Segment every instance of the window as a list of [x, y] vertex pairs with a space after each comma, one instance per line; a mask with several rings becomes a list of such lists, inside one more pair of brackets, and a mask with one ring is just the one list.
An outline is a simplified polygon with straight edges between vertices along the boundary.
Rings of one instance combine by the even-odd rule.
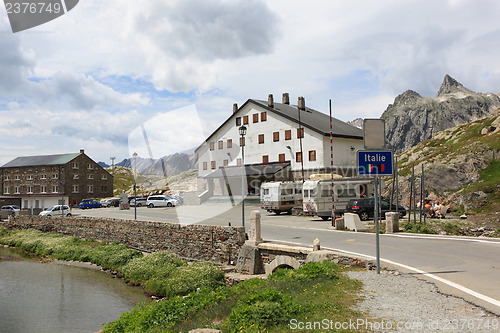
[[16, 175], [14, 179], [15, 180], [20, 180], [20, 176], [18, 175]]
[[27, 188], [27, 192], [28, 194], [32, 194], [33, 192], [33, 187], [32, 186], [28, 186]]
[[58, 186], [57, 185], [53, 185], [52, 188], [52, 193], [57, 193], [58, 191]]
[[285, 154], [283, 153], [281, 154], [279, 154], [279, 162], [281, 163], [285, 162]]
[[107, 192], [107, 186], [101, 186], [101, 192], [104, 192], [102, 193]]
[[265, 112], [261, 112], [261, 122], [263, 122], [267, 120], [267, 113]]
[[300, 152], [296, 152], [296, 162], [302, 162], [302, 153]]
[[102, 175], [101, 178], [101, 180], [107, 180], [107, 175]]
[[241, 126], [241, 117], [236, 117], [236, 126]]
[[297, 138], [304, 138], [304, 128], [298, 128], [297, 131]]
[[228, 139], [227, 142], [227, 148], [232, 148], [232, 139]]
[[53, 174], [52, 177], [52, 179], [58, 179], [58, 174]]
[[214, 142], [210, 142], [210, 149], [212, 152], [215, 148], [214, 147]]
[[88, 185], [87, 188], [87, 192], [89, 193], [93, 193], [94, 191], [93, 185]]
[[243, 116], [243, 125], [248, 125], [249, 121], [249, 116], [247, 115], [245, 116]]
[[223, 149], [223, 141], [221, 140], [219, 141], [218, 142], [218, 149]]
[[258, 137], [258, 143], [260, 144], [264, 144], [264, 134], [259, 134]]
[[9, 181], [10, 179], [8, 175], [6, 176], [5, 177], [5, 181]]
[[78, 163], [73, 163], [72, 166], [73, 169], [79, 169], [79, 167]]
[[27, 180], [33, 180], [33, 179], [32, 175], [28, 175], [27, 178]]
[[9, 194], [9, 187], [5, 187], [4, 190], [4, 194]]
[[79, 174], [74, 174], [73, 177], [73, 179], [79, 179]]
[[47, 190], [46, 186], [42, 185], [41, 188], [40, 192], [42, 193], [46, 193], [47, 191]]
[[88, 164], [87, 169], [92, 170], [93, 169], [93, 165], [92, 164]]
[[207, 170], [207, 165], [208, 163], [207, 162], [203, 162], [203, 170]]
[[311, 150], [310, 152], [309, 150], [309, 161], [316, 161], [316, 152], [315, 150]]
[[255, 114], [253, 114], [253, 123], [257, 123], [259, 120], [259, 114], [257, 113]]
[[211, 161], [211, 169], [216, 169], [216, 161]]
[[48, 179], [47, 178], [46, 174], [42, 174], [40, 178], [40, 179], [44, 180]]
[[237, 166], [241, 167], [242, 165], [242, 160], [243, 159], [239, 158], [237, 160]]
[[87, 179], [93, 179], [93, 175], [92, 174], [88, 174]]
[[245, 146], [245, 137], [240, 137], [239, 141], [240, 139], [240, 146]]
[[72, 188], [72, 192], [75, 193], [79, 193], [79, 186], [77, 185], [73, 185]]
[[228, 167], [228, 161], [226, 158], [223, 162], [223, 166], [226, 167]]
[[279, 132], [273, 132], [273, 142], [278, 142], [279, 140]]
[[269, 162], [269, 157], [268, 155], [264, 155], [262, 158], [262, 163], [264, 164], [268, 164]]
[[20, 194], [20, 187], [19, 186], [15, 186], [14, 189], [14, 194]]
[[291, 140], [291, 130], [285, 130], [285, 140]]

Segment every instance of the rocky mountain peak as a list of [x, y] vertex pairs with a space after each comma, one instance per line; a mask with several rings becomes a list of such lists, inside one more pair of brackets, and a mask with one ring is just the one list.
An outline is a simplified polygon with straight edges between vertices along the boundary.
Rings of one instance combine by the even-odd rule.
[[394, 105], [398, 105], [410, 103], [413, 103], [422, 98], [422, 96], [416, 92], [412, 90], [408, 90], [403, 93], [399, 95], [395, 98]]
[[469, 94], [474, 92], [466, 88], [460, 83], [456, 80], [447, 74], [446, 74], [444, 78], [443, 82], [437, 94], [437, 98], [438, 97], [449, 94], [456, 93], [465, 93]]
[[446, 74], [437, 97], [424, 97], [412, 90], [408, 90], [396, 97], [394, 103], [389, 105], [381, 117], [385, 121], [387, 141], [391, 149], [399, 153], [419, 143], [432, 137], [438, 132], [454, 126], [482, 118], [488, 115], [494, 110], [500, 107], [500, 99], [498, 95], [477, 93], [466, 88], [450, 76]]

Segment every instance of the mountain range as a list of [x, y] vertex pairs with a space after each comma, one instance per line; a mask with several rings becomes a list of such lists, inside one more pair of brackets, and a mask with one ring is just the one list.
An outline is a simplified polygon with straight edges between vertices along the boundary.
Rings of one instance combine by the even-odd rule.
[[[171, 176], [176, 175], [188, 170], [196, 168], [197, 157], [195, 154], [179, 153], [165, 156], [159, 159], [143, 158], [138, 157], [136, 161], [137, 165], [137, 172], [142, 174], [155, 175], [165, 175]], [[128, 158], [114, 165], [130, 168], [135, 168], [134, 159]], [[101, 167], [107, 168], [111, 166], [103, 162], [98, 163]]]
[[400, 153], [423, 141], [431, 138], [440, 131], [462, 124], [477, 120], [489, 115], [500, 106], [500, 96], [493, 93], [476, 93], [466, 88], [450, 76], [446, 75], [436, 97], [424, 97], [412, 90], [408, 90], [396, 97], [393, 104], [390, 104], [380, 118], [385, 120], [386, 136], [389, 149], [393, 149], [396, 153]]

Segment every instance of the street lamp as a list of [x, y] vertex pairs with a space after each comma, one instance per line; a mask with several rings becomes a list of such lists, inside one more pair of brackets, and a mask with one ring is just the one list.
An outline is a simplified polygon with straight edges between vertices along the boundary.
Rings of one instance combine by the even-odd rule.
[[137, 159], [138, 155], [135, 151], [132, 156], [134, 160], [134, 203], [135, 201], [134, 208], [134, 219], [137, 220], [137, 200], [136, 183], [136, 179], [137, 163]]
[[61, 205], [60, 210], [61, 208], [61, 217], [64, 217], [64, 166], [61, 166], [61, 172], [60, 170], [61, 176], [60, 174], [61, 190]]
[[247, 130], [247, 128], [243, 125], [238, 129], [241, 137], [240, 143], [242, 151], [241, 165], [242, 167], [242, 181], [241, 185], [242, 201], [242, 226], [245, 227], [245, 220], [244, 207], [245, 193], [244, 189], [245, 179], [245, 170], [244, 155], [245, 137]]

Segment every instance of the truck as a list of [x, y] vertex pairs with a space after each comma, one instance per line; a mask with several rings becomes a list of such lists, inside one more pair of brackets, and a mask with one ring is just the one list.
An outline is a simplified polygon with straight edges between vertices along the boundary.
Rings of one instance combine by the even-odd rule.
[[332, 200], [332, 179], [310, 179], [304, 182], [303, 187], [303, 211], [304, 215], [315, 216], [321, 217], [325, 221], [332, 217], [332, 211], [337, 215], [341, 215], [344, 213], [346, 204], [352, 199], [360, 198], [374, 195], [374, 189], [373, 180], [370, 178], [348, 177], [350, 178], [337, 178], [333, 179], [333, 203]]
[[293, 208], [297, 206], [302, 207], [302, 182], [284, 181], [279, 181], [277, 182], [266, 182], [261, 185], [260, 198], [261, 208], [266, 210], [269, 212], [273, 212], [278, 215], [283, 212], [290, 214]]

